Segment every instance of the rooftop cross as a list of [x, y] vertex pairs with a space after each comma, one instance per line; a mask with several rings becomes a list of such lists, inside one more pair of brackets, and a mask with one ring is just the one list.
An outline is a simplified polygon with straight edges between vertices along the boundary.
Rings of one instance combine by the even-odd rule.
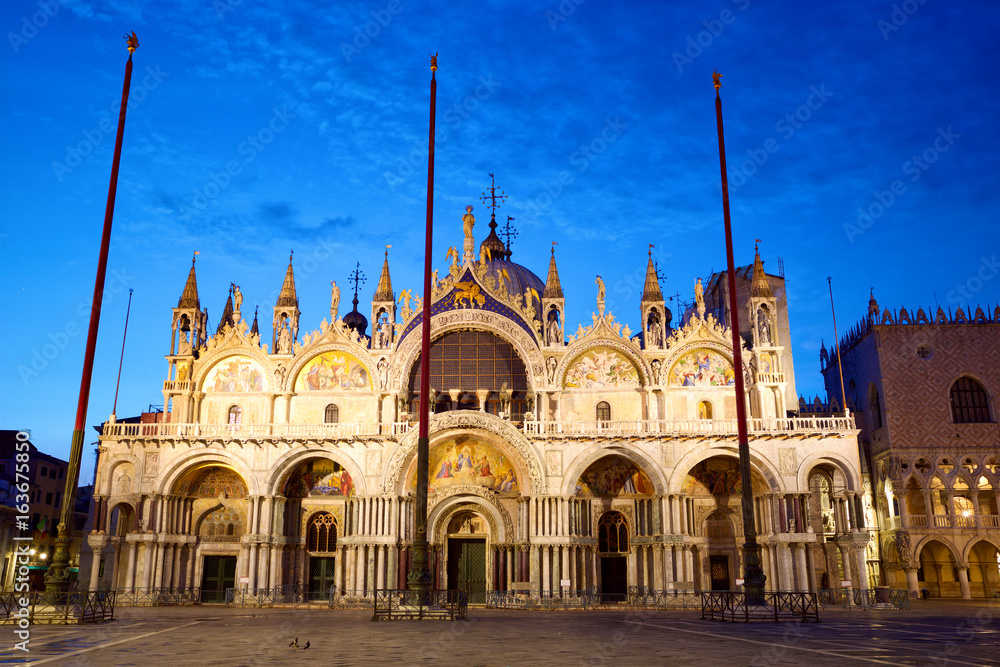
[[355, 270], [349, 274], [349, 281], [354, 282], [355, 286], [354, 291], [354, 302], [356, 306], [358, 302], [358, 297], [359, 285], [366, 282], [366, 278], [360, 270], [360, 263], [357, 261]]
[[495, 215], [495, 209], [508, 198], [502, 189], [500, 194], [496, 193], [494, 173], [490, 173], [491, 181], [491, 185], [488, 189], [488, 196], [485, 190], [480, 198], [486, 204], [488, 199], [491, 202], [487, 204], [492, 210], [492, 214]]
[[501, 230], [500, 235], [504, 237], [505, 245], [508, 258], [511, 254], [511, 240], [517, 237], [518, 233], [514, 227], [510, 224], [515, 218], [507, 215], [507, 221]]

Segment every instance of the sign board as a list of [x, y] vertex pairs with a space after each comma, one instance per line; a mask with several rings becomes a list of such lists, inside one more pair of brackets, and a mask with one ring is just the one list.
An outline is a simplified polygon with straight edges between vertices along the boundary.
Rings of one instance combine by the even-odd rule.
[[569, 588], [570, 584], [570, 580], [568, 579], [561, 579], [560, 582], [561, 587], [565, 588]]
[[852, 586], [851, 580], [841, 580], [840, 584], [843, 588], [847, 588]]
[[735, 581], [735, 585], [738, 586], [742, 586], [744, 583], [744, 579], [740, 578], [737, 578]]
[[243, 584], [249, 584], [250, 580], [250, 578], [248, 577], [240, 577], [240, 583]]

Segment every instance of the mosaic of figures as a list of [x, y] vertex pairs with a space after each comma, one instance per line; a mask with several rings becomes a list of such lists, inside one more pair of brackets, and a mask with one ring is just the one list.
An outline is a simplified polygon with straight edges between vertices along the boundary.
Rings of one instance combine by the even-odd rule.
[[192, 498], [216, 498], [221, 497], [233, 499], [240, 499], [248, 497], [248, 487], [240, 475], [231, 469], [221, 466], [211, 465], [197, 468], [186, 473], [176, 484], [174, 493], [180, 496]]
[[598, 347], [583, 353], [572, 362], [566, 372], [565, 381], [565, 387], [586, 388], [631, 387], [640, 385], [638, 372], [632, 362], [619, 352], [605, 347]]
[[323, 391], [371, 389], [372, 385], [370, 376], [365, 366], [356, 358], [348, 353], [338, 352], [326, 352], [315, 357], [309, 361], [298, 375], [295, 386], [295, 391]]
[[284, 495], [289, 498], [303, 498], [325, 496], [353, 496], [355, 492], [354, 484], [349, 472], [336, 462], [317, 458], [300, 463], [290, 474], [283, 491]]
[[706, 349], [697, 349], [686, 354], [676, 361], [669, 374], [669, 384], [675, 386], [705, 387], [735, 385], [735, 378], [732, 363], [722, 355], [714, 351]]
[[575, 493], [579, 496], [610, 497], [616, 497], [624, 495], [646, 495], [655, 493], [655, 489], [648, 476], [633, 463], [625, 458], [617, 456], [610, 456], [603, 458], [589, 466], [577, 481]]
[[[496, 448], [473, 437], [459, 436], [444, 441], [433, 447], [429, 454], [429, 491], [434, 492], [450, 486], [461, 485], [473, 485], [482, 486], [501, 493], [519, 493], [517, 473], [511, 461]], [[411, 486], [415, 488], [416, 482], [416, 471], [415, 467], [411, 479]]]
[[[703, 461], [695, 466], [685, 478], [683, 488], [685, 494], [698, 496], [715, 495], [738, 495], [742, 493], [742, 484], [738, 462], [734, 459], [716, 457]], [[754, 493], [765, 493], [768, 485], [755, 473], [751, 473]]]
[[238, 355], [223, 360], [210, 370], [204, 382], [204, 392], [260, 392], [265, 390], [265, 372], [259, 363], [249, 357]]

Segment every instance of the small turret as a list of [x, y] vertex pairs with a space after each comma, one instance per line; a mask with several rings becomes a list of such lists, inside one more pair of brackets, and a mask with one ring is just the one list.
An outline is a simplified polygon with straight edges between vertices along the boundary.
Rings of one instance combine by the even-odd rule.
[[640, 305], [643, 330], [644, 348], [649, 349], [661, 349], [665, 343], [666, 328], [669, 324], [664, 300], [659, 282], [656, 266], [652, 258], [652, 248], [654, 247], [651, 243], [649, 247], [645, 283]]
[[542, 296], [542, 310], [544, 314], [544, 345], [549, 346], [562, 346], [564, 342], [564, 323], [565, 301], [560, 282], [554, 253], [556, 242], [553, 242], [547, 278]]
[[272, 352], [279, 354], [292, 354], [292, 343], [297, 339], [300, 313], [295, 285], [292, 261], [293, 253], [291, 253], [284, 280], [273, 311], [272, 329], [273, 333], [272, 346]]
[[391, 347], [394, 341], [396, 319], [395, 314], [396, 308], [395, 295], [392, 289], [388, 259], [388, 249], [392, 246], [387, 246], [380, 278], [372, 300], [372, 348], [387, 349]]

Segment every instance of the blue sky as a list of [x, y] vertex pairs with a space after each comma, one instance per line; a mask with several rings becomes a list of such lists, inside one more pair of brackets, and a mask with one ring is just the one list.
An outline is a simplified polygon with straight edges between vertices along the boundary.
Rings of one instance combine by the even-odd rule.
[[[475, 204], [477, 241], [485, 235], [488, 214], [478, 199], [493, 172], [509, 199], [497, 215], [515, 217], [514, 259], [544, 277], [551, 241], [555, 241], [571, 330], [591, 320], [598, 272], [608, 285], [608, 307], [636, 330], [647, 246], [653, 242], [666, 293], [691, 300], [694, 280], [725, 265], [712, 70], [722, 71], [736, 262], [750, 263], [756, 237], [770, 272], [784, 258], [798, 390], [810, 395], [821, 392], [817, 349], [833, 338], [826, 277], [833, 276], [841, 331], [864, 314], [871, 285], [883, 307], [992, 305], [1000, 300], [995, 163], [998, 145], [998, 10], [990, 2], [763, 2], [752, 0], [671, 3], [603, 1], [444, 3], [431, 10], [417, 3], [378, 0], [366, 3], [252, 2], [248, 0], [11, 2], [3, 3], [3, 204], [0, 351], [0, 428], [31, 428], [35, 444], [57, 456], [68, 457], [125, 60], [123, 33], [134, 29], [139, 37], [122, 159], [107, 286], [88, 421], [96, 425], [111, 412], [128, 289], [135, 289], [117, 414], [131, 415], [161, 401], [172, 312], [196, 249], [201, 301], [216, 324], [232, 280], [242, 286], [245, 313], [260, 305], [268, 342], [271, 309], [293, 247], [304, 331], [314, 329], [328, 312], [329, 282], [336, 279], [349, 303], [347, 276], [358, 261], [368, 278], [359, 298], [366, 313], [387, 243], [395, 290], [420, 286], [426, 183], [428, 52], [439, 51], [434, 264], [444, 269], [446, 248], [460, 244], [463, 207]], [[88, 452], [81, 479], [93, 472]]]

